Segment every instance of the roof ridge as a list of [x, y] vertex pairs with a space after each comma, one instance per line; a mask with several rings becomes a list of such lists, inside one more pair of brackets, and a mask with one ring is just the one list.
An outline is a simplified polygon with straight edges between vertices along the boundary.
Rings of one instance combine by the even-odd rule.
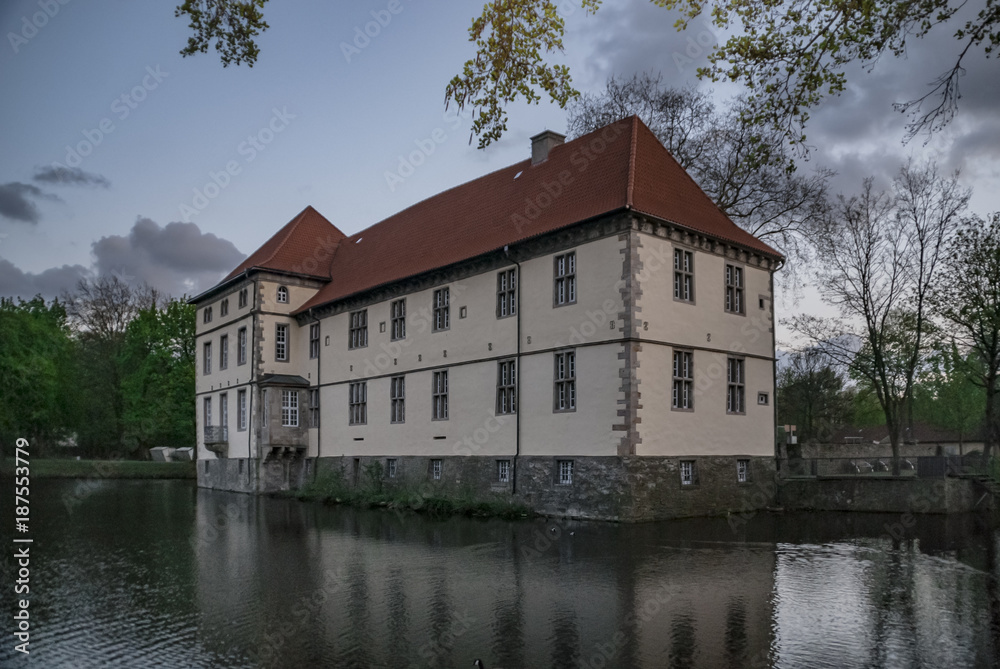
[[637, 148], [638, 125], [639, 121], [638, 115], [633, 113], [631, 127], [631, 140], [630, 147], [626, 199], [626, 206], [630, 209], [634, 208], [633, 195], [634, 191], [635, 171], [635, 163]]
[[275, 247], [271, 254], [266, 258], [262, 260], [258, 266], [261, 266], [271, 261], [284, 246], [292, 235], [292, 233], [303, 218], [307, 210], [311, 208], [311, 205], [308, 205], [285, 226], [286, 232], [283, 238]]

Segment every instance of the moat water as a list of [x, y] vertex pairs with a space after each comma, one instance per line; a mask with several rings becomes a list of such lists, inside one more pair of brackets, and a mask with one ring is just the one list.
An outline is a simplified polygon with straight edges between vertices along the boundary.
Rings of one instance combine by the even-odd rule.
[[[490, 669], [565, 667], [677, 668], [682, 667], [912, 667], [997, 667], [1000, 653], [1000, 533], [971, 516], [918, 518], [867, 514], [791, 514], [633, 525], [537, 520], [514, 522], [460, 518], [439, 519], [197, 490], [190, 481], [109, 481], [37, 480], [32, 483], [30, 656], [15, 652], [11, 617], [6, 614], [0, 663], [4, 667], [471, 667], [477, 657]], [[8, 538], [3, 560], [3, 610], [13, 611], [12, 545]], [[12, 529], [5, 511], [4, 535]]]

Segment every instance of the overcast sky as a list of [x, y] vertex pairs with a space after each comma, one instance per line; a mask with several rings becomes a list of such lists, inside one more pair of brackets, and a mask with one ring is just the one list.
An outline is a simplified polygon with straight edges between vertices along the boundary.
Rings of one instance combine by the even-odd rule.
[[[39, 14], [49, 0], [8, 0], [0, 6], [0, 85], [5, 93], [0, 146], [0, 295], [55, 295], [86, 274], [112, 271], [130, 280], [145, 280], [174, 295], [207, 289], [308, 204], [313, 206], [349, 235], [433, 194], [529, 156], [529, 137], [546, 128], [565, 131], [568, 113], [551, 104], [513, 106], [505, 138], [483, 152], [469, 145], [469, 121], [443, 109], [444, 86], [473, 52], [466, 31], [481, 3], [402, 0], [402, 11], [361, 49], [344, 49], [389, 1], [333, 3], [316, 0], [273, 0], [264, 7], [270, 28], [258, 41], [262, 53], [256, 65], [223, 68], [216, 52], [181, 58], [188, 34], [186, 22], [173, 16], [175, 2], [50, 0], [57, 11], [51, 18]], [[982, 215], [1000, 209], [1000, 96], [996, 60], [986, 61], [978, 51], [969, 58], [958, 120], [941, 135], [903, 145], [905, 118], [892, 111], [891, 103], [922, 95], [928, 82], [951, 65], [957, 47], [948, 27], [933, 39], [913, 42], [906, 60], [884, 59], [873, 72], [855, 71], [848, 92], [814, 112], [808, 131], [815, 152], [806, 167], [825, 166], [837, 170], [836, 189], [852, 190], [870, 173], [886, 182], [908, 157], [935, 157], [946, 170], [961, 168], [963, 182], [975, 189], [972, 210]], [[578, 9], [567, 13], [566, 60], [581, 91], [601, 91], [609, 75], [659, 71], [668, 85], [698, 85], [694, 68], [707, 62], [705, 45], [716, 39], [701, 21], [684, 35], [673, 31], [674, 16], [642, 0], [606, 4], [595, 17]], [[445, 138], [410, 175], [389, 182], [386, 175], [399, 170], [400, 160], [438, 130]], [[733, 91], [714, 88], [720, 99]], [[804, 308], [816, 297], [807, 291]]]

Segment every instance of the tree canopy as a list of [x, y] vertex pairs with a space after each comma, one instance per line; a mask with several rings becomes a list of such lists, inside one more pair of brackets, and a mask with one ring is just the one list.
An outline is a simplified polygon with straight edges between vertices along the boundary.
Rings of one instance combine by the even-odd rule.
[[[949, 66], [932, 81], [929, 92], [897, 104], [896, 109], [910, 115], [909, 135], [938, 130], [953, 118], [960, 98], [959, 83], [965, 60], [978, 49], [988, 59], [1000, 41], [1000, 0], [987, 0], [975, 16], [961, 21], [955, 17], [967, 4], [962, 0], [916, 0], [727, 0], [709, 5], [702, 0], [652, 0], [656, 6], [681, 12], [675, 27], [684, 31], [692, 21], [706, 14], [715, 26], [731, 35], [726, 41], [711, 48], [707, 66], [697, 69], [701, 79], [741, 83], [747, 91], [747, 117], [757, 125], [776, 128], [789, 144], [803, 146], [809, 114], [825, 97], [842, 93], [848, 82], [847, 68], [854, 63], [871, 70], [881, 58], [905, 56], [912, 41], [957, 24], [954, 35], [957, 45]], [[470, 28], [470, 40], [476, 43], [477, 53], [447, 87], [446, 100], [475, 109], [473, 131], [482, 147], [497, 139], [506, 127], [507, 117], [503, 105], [521, 96], [534, 103], [544, 94], [562, 107], [577, 96], [567, 67], [551, 64], [547, 58], [562, 51], [564, 25], [552, 0], [500, 0], [488, 3]], [[581, 4], [589, 13], [599, 10], [601, 0], [582, 0]]]

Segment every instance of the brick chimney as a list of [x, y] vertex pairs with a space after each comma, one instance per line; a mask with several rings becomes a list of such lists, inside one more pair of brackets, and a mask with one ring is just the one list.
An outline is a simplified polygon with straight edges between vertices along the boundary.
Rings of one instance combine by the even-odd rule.
[[530, 138], [531, 140], [531, 152], [532, 166], [546, 160], [551, 149], [556, 146], [562, 145], [565, 141], [565, 135], [560, 134], [550, 130], [546, 130]]

